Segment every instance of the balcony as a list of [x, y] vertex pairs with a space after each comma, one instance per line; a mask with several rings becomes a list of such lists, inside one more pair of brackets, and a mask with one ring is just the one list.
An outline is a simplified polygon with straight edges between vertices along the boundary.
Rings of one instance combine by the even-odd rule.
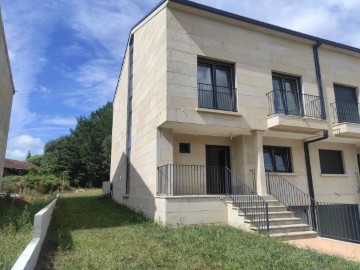
[[359, 104], [350, 102], [342, 101], [338, 101], [331, 104], [330, 105], [332, 109], [333, 113], [333, 131], [336, 136], [343, 137], [356, 138], [360, 138], [360, 121]]
[[269, 111], [267, 123], [268, 123], [268, 128], [272, 130], [295, 132], [312, 133], [328, 129], [325, 113], [323, 98], [318, 96], [292, 92], [288, 91], [273, 90], [267, 94], [269, 107]]
[[231, 88], [227, 87], [208, 84], [198, 83], [198, 107], [201, 108], [219, 110], [237, 112], [237, 92], [236, 88]]

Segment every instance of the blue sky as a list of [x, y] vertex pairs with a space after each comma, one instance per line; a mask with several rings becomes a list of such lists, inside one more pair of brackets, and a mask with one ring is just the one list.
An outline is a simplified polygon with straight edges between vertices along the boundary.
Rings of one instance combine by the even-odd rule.
[[[75, 127], [77, 116], [86, 115], [112, 100], [130, 28], [156, 4], [159, 0], [105, 0], [0, 0], [16, 92], [14, 98], [7, 152], [7, 158], [24, 159], [29, 149], [32, 154], [41, 154], [45, 143], [50, 140], [69, 133], [69, 129]], [[211, 0], [207, 1], [199, 0], [197, 2], [284, 27], [354, 46], [360, 48], [360, 0], [317, 0], [278, 0], [274, 1], [266, 0], [250, 0]]]

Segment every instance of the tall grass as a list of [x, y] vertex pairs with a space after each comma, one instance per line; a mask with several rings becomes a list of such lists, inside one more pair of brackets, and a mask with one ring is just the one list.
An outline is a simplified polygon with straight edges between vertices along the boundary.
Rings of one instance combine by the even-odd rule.
[[93, 192], [91, 194], [85, 193], [68, 194], [67, 197], [61, 197], [57, 203], [49, 233], [42, 253], [41, 260], [37, 269], [170, 269], [356, 269], [360, 269], [360, 265], [337, 257], [320, 254], [306, 249], [299, 249], [293, 246], [271, 238], [243, 231], [226, 226], [194, 226], [179, 228], [168, 228], [157, 224], [108, 199], [102, 198]]
[[41, 209], [50, 202], [53, 196], [29, 197], [25, 200], [22, 198], [12, 198], [10, 197], [0, 198], [0, 269], [10, 269], [18, 257], [30, 241], [32, 237], [33, 223], [34, 215]]

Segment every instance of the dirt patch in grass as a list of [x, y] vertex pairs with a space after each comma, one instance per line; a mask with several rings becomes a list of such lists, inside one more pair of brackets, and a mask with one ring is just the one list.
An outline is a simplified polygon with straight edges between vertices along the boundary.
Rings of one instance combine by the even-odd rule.
[[55, 211], [49, 234], [42, 252], [40, 262], [37, 269], [359, 269], [360, 265], [337, 257], [320, 254], [309, 250], [299, 249], [286, 243], [260, 235], [245, 232], [226, 226], [193, 226], [174, 229], [161, 226], [108, 199], [101, 198], [98, 191], [90, 193], [72, 194], [59, 198]]

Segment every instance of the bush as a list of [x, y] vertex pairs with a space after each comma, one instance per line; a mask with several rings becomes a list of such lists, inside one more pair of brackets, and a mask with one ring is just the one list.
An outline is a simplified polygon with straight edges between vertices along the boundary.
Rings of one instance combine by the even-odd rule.
[[10, 176], [4, 177], [3, 184], [3, 191], [11, 193], [18, 193], [22, 189], [28, 188], [37, 192], [45, 194], [54, 192], [60, 190], [64, 185], [64, 190], [70, 190], [71, 188], [67, 181], [63, 181], [61, 178], [43, 170], [41, 171], [30, 171], [24, 176]]

